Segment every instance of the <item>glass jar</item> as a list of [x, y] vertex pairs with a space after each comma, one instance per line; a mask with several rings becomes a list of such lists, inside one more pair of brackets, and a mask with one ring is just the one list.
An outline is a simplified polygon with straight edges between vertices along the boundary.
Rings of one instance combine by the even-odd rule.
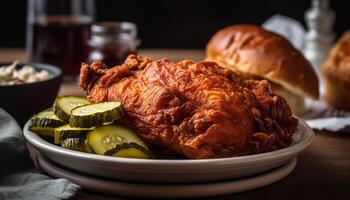
[[137, 27], [134, 23], [128, 22], [103, 22], [95, 24], [91, 27], [91, 37], [88, 43], [90, 51], [89, 52], [87, 62], [90, 63], [94, 61], [100, 61], [104, 62], [107, 66], [112, 67], [123, 63], [126, 58], [129, 54], [136, 53], [140, 42], [137, 36]]
[[66, 78], [70, 77], [74, 79], [79, 74], [81, 63], [86, 59], [87, 47], [88, 49], [87, 43], [90, 37], [90, 30], [95, 18], [95, 0], [61, 0], [57, 1], [41, 0], [28, 0], [28, 7], [27, 30], [27, 52], [29, 56], [29, 62], [35, 62], [46, 63], [55, 65], [61, 68]]

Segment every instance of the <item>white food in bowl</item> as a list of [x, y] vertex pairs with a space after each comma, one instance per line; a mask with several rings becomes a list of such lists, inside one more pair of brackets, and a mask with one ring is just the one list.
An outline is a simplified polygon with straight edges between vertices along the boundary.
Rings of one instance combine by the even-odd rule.
[[0, 85], [16, 85], [26, 83], [31, 83], [46, 80], [52, 77], [52, 74], [49, 73], [49, 71], [45, 70], [38, 71], [33, 67], [29, 65], [24, 65], [22, 68], [18, 69], [17, 68], [19, 62], [18, 61], [14, 61], [11, 65], [7, 66], [1, 66], [0, 69]]

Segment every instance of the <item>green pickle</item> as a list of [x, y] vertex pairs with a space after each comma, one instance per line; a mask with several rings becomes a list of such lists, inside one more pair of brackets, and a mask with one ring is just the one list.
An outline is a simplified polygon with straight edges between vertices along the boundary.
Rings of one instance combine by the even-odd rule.
[[89, 101], [86, 99], [81, 97], [71, 96], [64, 96], [56, 98], [53, 108], [54, 113], [62, 120], [68, 124], [71, 116], [71, 112], [74, 108], [85, 105], [89, 104]]
[[61, 126], [55, 129], [54, 134], [54, 143], [56, 144], [60, 144], [62, 140], [69, 138], [79, 138], [86, 137], [86, 133], [94, 128], [81, 128], [71, 127], [71, 126], [67, 124], [68, 125]]
[[56, 127], [61, 126], [65, 124], [62, 120], [57, 117], [51, 109], [40, 112], [31, 118], [31, 121], [29, 127], [54, 127], [52, 128]]
[[86, 138], [84, 137], [80, 138], [67, 138], [61, 141], [61, 147], [68, 149], [69, 149], [82, 152], [88, 152], [86, 146]]
[[51, 109], [40, 112], [32, 117], [29, 126], [29, 130], [37, 133], [43, 136], [49, 136], [53, 137], [54, 135], [54, 131], [56, 127], [64, 125], [64, 122], [57, 117]]
[[120, 125], [112, 124], [113, 125], [102, 126], [98, 127], [91, 131], [87, 135], [87, 141], [89, 145], [96, 154], [102, 155], [106, 155], [119, 157], [138, 158], [150, 158], [151, 154], [149, 149], [146, 145], [139, 137], [139, 136], [130, 129]]
[[82, 106], [76, 108], [71, 111], [71, 115], [69, 123], [71, 127], [78, 127], [85, 128], [103, 125], [106, 124], [111, 123], [121, 118], [123, 114], [123, 110], [122, 106], [120, 102], [101, 102], [103, 103], [99, 103]]
[[29, 129], [29, 130], [39, 134], [39, 135], [46, 136], [54, 137], [55, 128], [51, 127], [32, 127], [30, 128]]

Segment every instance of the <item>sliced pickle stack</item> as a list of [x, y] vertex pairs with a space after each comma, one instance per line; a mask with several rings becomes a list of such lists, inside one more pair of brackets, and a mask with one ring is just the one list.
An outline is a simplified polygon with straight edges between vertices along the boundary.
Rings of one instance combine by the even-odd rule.
[[82, 152], [95, 153], [101, 155], [132, 158], [151, 158], [151, 152], [147, 146], [133, 130], [115, 123], [125, 114], [121, 102], [106, 102], [90, 104], [88, 100], [84, 98], [72, 96], [63, 96], [56, 99], [52, 110], [43, 111], [33, 116], [28, 129], [43, 136], [47, 136], [51, 137], [54, 143], [64, 148]]

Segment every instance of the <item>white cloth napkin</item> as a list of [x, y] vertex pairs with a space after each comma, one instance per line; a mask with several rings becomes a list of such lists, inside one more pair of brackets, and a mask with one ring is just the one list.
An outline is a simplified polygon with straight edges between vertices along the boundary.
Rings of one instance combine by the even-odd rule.
[[339, 131], [348, 132], [350, 131], [350, 117], [345, 117], [341, 118], [337, 117], [332, 117], [328, 118], [322, 118], [318, 119], [306, 120], [307, 123], [311, 128], [319, 130], [326, 130], [335, 132]]
[[307, 112], [302, 115], [302, 117], [307, 120], [306, 121], [311, 128], [319, 130], [326, 130], [335, 132], [338, 131], [342, 131], [346, 132], [350, 131], [350, 112], [341, 110], [339, 110], [332, 108], [322, 101], [315, 101], [308, 99], [305, 102], [307, 110]]
[[302, 24], [298, 21], [292, 18], [276, 14], [278, 15], [274, 15], [265, 21], [262, 26], [267, 30], [277, 33], [283, 36], [289, 40], [293, 45], [296, 49], [302, 50], [304, 46], [304, 38], [305, 30]]

